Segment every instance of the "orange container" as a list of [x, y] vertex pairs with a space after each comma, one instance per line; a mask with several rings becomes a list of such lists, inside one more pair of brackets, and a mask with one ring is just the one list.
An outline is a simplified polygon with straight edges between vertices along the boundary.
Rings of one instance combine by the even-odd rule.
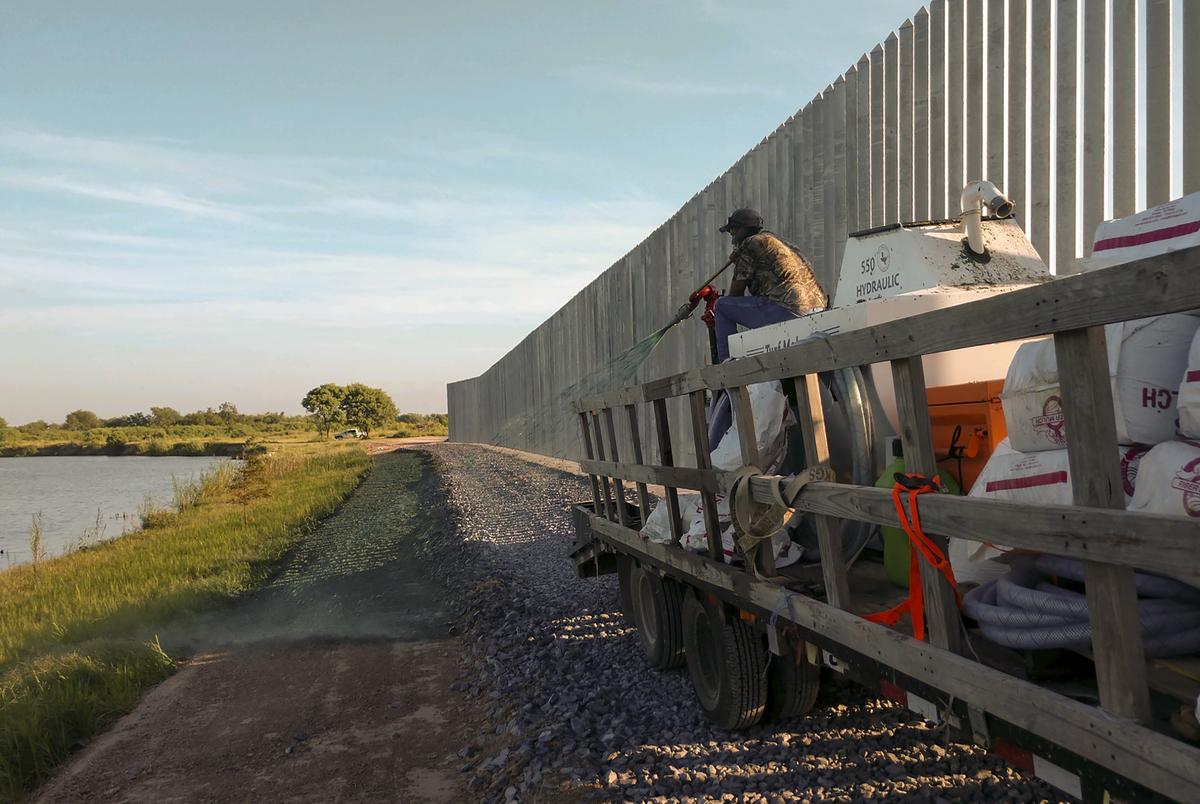
[[986, 464], [996, 445], [1007, 436], [1007, 431], [999, 395], [1003, 388], [1003, 380], [990, 380], [926, 389], [934, 448], [939, 461], [939, 471], [953, 473], [961, 485], [964, 494], [968, 492]]

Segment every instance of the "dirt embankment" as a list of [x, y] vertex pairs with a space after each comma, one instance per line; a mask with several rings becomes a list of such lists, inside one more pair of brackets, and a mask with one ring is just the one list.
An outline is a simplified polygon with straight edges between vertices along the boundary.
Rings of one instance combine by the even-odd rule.
[[175, 633], [162, 635], [165, 646], [195, 655], [180, 672], [150, 693], [135, 711], [80, 754], [36, 798], [45, 802], [118, 801], [388, 801], [461, 802], [466, 794], [458, 751], [475, 736], [484, 706], [449, 688], [462, 674], [462, 645], [447, 632], [448, 613], [438, 604], [444, 595], [414, 553], [428, 523], [421, 510], [422, 464], [418, 455], [398, 453], [377, 456], [374, 469], [354, 496], [297, 549], [270, 586], [235, 609], [200, 618]]

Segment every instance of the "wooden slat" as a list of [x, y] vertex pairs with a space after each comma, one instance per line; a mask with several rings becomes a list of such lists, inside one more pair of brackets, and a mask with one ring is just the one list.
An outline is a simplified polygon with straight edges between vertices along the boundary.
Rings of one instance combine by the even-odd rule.
[[[594, 453], [588, 423], [588, 418], [586, 414], [580, 413], [578, 416], [582, 432], [584, 447], [584, 454], [587, 459], [593, 459]], [[589, 479], [593, 502], [593, 510], [597, 512], [601, 512], [601, 503], [598, 479], [596, 473], [589, 473]]]
[[1182, 178], [1183, 182], [1182, 193], [1188, 194], [1200, 191], [1200, 149], [1194, 147], [1195, 139], [1200, 136], [1200, 5], [1194, 2], [1185, 2], [1182, 6], [1182, 18], [1180, 22], [1182, 29], [1182, 129], [1185, 142], [1190, 142], [1194, 145], [1183, 149]]
[[1072, 276], [969, 303], [809, 341], [705, 369], [700, 372], [710, 388], [728, 387], [814, 372], [1033, 337], [1066, 330], [1200, 308], [1200, 283], [1195, 281], [1195, 272], [1200, 264], [1200, 246], [1108, 267], [1103, 273]]
[[[603, 415], [608, 440], [614, 462], [620, 463], [618, 442], [612, 408], [605, 408]], [[618, 519], [622, 525], [630, 526], [629, 517], [626, 505], [625, 489], [622, 481], [618, 477], [613, 478]]]
[[886, 176], [885, 145], [885, 61], [883, 47], [878, 45], [869, 53], [871, 84], [870, 95], [871, 167], [871, 189], [870, 193], [871, 213], [871, 226], [876, 227], [885, 224]]
[[889, 224], [899, 222], [899, 168], [898, 153], [899, 123], [898, 106], [899, 92], [898, 88], [899, 74], [899, 37], [893, 32], [884, 42], [884, 155], [883, 159], [885, 180], [883, 191], [885, 195], [884, 202], [884, 215], [882, 223]]
[[[906, 471], [932, 477], [939, 472], [933, 446], [926, 394], [922, 359], [917, 357], [891, 361], [892, 370]], [[920, 570], [924, 595], [925, 617], [930, 643], [956, 653], [963, 651], [962, 628], [954, 590], [944, 576], [927, 561], [920, 561]], [[948, 544], [944, 536], [926, 530], [926, 535], [945, 553]]]
[[591, 472], [610, 477], [618, 477], [634, 483], [655, 484], [670, 488], [700, 491], [723, 495], [727, 492], [732, 475], [707, 469], [663, 465], [623, 463], [604, 460], [582, 459], [578, 464], [584, 472]]
[[[1001, 531], [1008, 547], [1059, 555], [1080, 560], [1114, 563], [1173, 577], [1200, 586], [1200, 556], [1195, 549], [1200, 524], [1179, 517], [1073, 505], [1038, 505], [946, 495], [926, 495], [920, 505], [923, 525], [929, 530], [979, 542], [992, 542]], [[799, 510], [840, 519], [853, 519], [894, 527], [899, 525], [889, 489], [821, 482], [807, 485], [794, 505]], [[666, 466], [651, 466], [584, 460], [579, 463], [584, 472], [620, 476], [625, 480], [707, 490], [715, 494], [727, 494], [734, 473]], [[769, 505], [774, 499], [771, 487], [787, 481], [785, 477], [759, 476], [751, 479], [751, 493], [756, 501]], [[1011, 524], [1019, 519], [1022, 527], [1014, 529]]]
[[942, 219], [947, 217], [947, 206], [946, 119], [946, 0], [933, 0], [929, 6], [929, 42], [930, 46], [929, 65], [929, 173], [930, 201], [929, 214], [932, 219]]
[[984, 53], [986, 32], [983, 9], [983, 0], [966, 0], [965, 45], [966, 73], [964, 91], [965, 117], [964, 122], [965, 146], [964, 167], [967, 182], [986, 177], [986, 166], [984, 162], [984, 127], [985, 123], [984, 104]]
[[1082, 108], [1082, 140], [1083, 152], [1081, 168], [1082, 196], [1079, 200], [1082, 210], [1083, 256], [1091, 255], [1093, 236], [1097, 225], [1104, 219], [1107, 164], [1106, 139], [1106, 45], [1107, 7], [1105, 2], [1091, 2], [1084, 5], [1082, 55], [1083, 67]]
[[1136, 124], [1138, 81], [1137, 52], [1137, 0], [1112, 0], [1112, 34], [1112, 91], [1111, 95], [1112, 113], [1113, 217], [1125, 217], [1136, 212], [1137, 135]]
[[1005, 110], [1005, 102], [1007, 89], [1005, 3], [1001, 0], [989, 0], [986, 15], [986, 37], [985, 58], [987, 75], [986, 110], [985, 177], [1011, 194], [1005, 172], [1007, 122]]
[[1053, 139], [1052, 118], [1052, 3], [1035, 1], [1030, 8], [1030, 118], [1028, 210], [1026, 224], [1032, 244], [1047, 265], [1052, 263], [1050, 228], [1051, 212], [1051, 147]]
[[1027, 88], [1026, 75], [1027, 0], [1008, 0], [1008, 11], [1009, 15], [1007, 88], [1008, 108], [1008, 127], [1006, 139], [1007, 157], [1007, 171], [1004, 188], [1009, 198], [1014, 201], [1014, 215], [1022, 225], [1026, 224], [1028, 204], [1025, 173], [1027, 140], [1026, 135], [1027, 108], [1026, 99]]
[[1145, 129], [1145, 190], [1147, 207], [1163, 203], [1171, 199], [1170, 177], [1172, 145], [1171, 122], [1171, 91], [1172, 15], [1171, 0], [1146, 0], [1145, 85], [1146, 110]]
[[[806, 466], [828, 465], [830, 457], [825, 425], [824, 414], [817, 375], [809, 374], [793, 380], [800, 422], [803, 434]], [[814, 517], [821, 555], [822, 574], [828, 603], [840, 609], [849, 609], [851, 601], [848, 580], [848, 573], [841, 544], [839, 520], [827, 515], [819, 514]]]
[[930, 219], [930, 168], [929, 69], [930, 63], [929, 40], [929, 12], [922, 7], [914, 17], [913, 96], [913, 200], [912, 220]]
[[960, 212], [959, 193], [965, 182], [965, 143], [964, 130], [966, 109], [964, 95], [965, 73], [965, 13], [964, 0], [947, 0], [947, 39], [948, 43], [946, 104], [947, 124], [947, 165], [946, 176], [948, 196], [947, 201], [948, 217], [957, 218]]
[[[1068, 451], [1074, 504], [1094, 507], [1120, 509], [1125, 505], [1121, 475], [1117, 459], [1117, 434], [1103, 326], [1057, 333], [1054, 340], [1062, 392], [1063, 415], [1067, 424]], [[1084, 561], [1085, 588], [1092, 631], [1092, 646], [1102, 707], [1116, 715], [1148, 723], [1151, 715], [1133, 568]]]
[[898, 72], [897, 79], [898, 100], [897, 137], [897, 190], [898, 202], [897, 221], [910, 222], [914, 220], [913, 160], [914, 134], [914, 47], [915, 33], [912, 21], [906, 19], [899, 30]]
[[[743, 465], [762, 468], [753, 413], [747, 388], [739, 387], [730, 390], [731, 401], [738, 434], [740, 452]], [[756, 563], [759, 573], [768, 577], [775, 575], [776, 571], [772, 544], [769, 539], [757, 550]]]
[[[630, 432], [634, 463], [639, 464], [644, 464], [644, 459], [640, 429], [636, 406], [632, 404], [625, 406]], [[649, 495], [645, 482], [637, 482], [636, 486], [643, 527], [651, 509]]]
[[[697, 467], [702, 470], [711, 469], [711, 459], [705, 412], [705, 395], [703, 391], [694, 391], [688, 395], [692, 431]], [[703, 514], [708, 535], [709, 556], [715, 560], [723, 560], [723, 552], [720, 526], [715, 495], [711, 492], [702, 492]]]
[[[652, 403], [654, 415], [660, 463], [665, 467], [674, 467], [674, 458], [667, 406], [666, 400], [658, 399]], [[682, 539], [681, 518], [677, 490], [669, 483], [661, 482], [666, 488], [668, 510], [673, 542], [678, 543]]]
[[647, 542], [639, 534], [594, 516], [590, 525], [608, 540], [654, 565], [671, 570], [693, 583], [749, 603], [767, 614], [782, 610], [782, 618], [798, 626], [837, 656], [837, 645], [893, 668], [901, 674], [929, 685], [951, 697], [980, 708], [999, 719], [1040, 736], [1168, 798], [1185, 801], [1200, 800], [1200, 749], [1131, 722], [1115, 722], [1110, 714], [971, 660], [945, 651], [809, 597], [780, 588], [777, 584], [754, 578], [737, 569], [678, 548]]
[[[603, 493], [603, 503], [606, 516], [613, 521], [618, 521], [619, 509], [622, 505], [622, 499], [619, 495], [614, 498], [613, 491], [610, 487], [610, 477], [602, 475], [600, 479]], [[601, 461], [606, 461], [604, 442], [599, 414], [594, 411], [591, 416], [595, 441], [596, 457]]]
[[[852, 197], [857, 209], [857, 219], [856, 230], [869, 228], [871, 224], [872, 153], [871, 126], [872, 81], [870, 59], [865, 54], [859, 61], [857, 66], [858, 88], [854, 126], [857, 131], [857, 187]], [[830, 296], [833, 297], [833, 289], [829, 289]]]
[[1077, 229], [1076, 225], [1077, 139], [1077, 103], [1076, 66], [1078, 53], [1077, 8], [1075, 2], [1061, 2], [1056, 5], [1056, 88], [1057, 92], [1054, 133], [1056, 145], [1055, 171], [1054, 257], [1050, 265], [1052, 272], [1062, 275], [1073, 271], [1076, 255]]

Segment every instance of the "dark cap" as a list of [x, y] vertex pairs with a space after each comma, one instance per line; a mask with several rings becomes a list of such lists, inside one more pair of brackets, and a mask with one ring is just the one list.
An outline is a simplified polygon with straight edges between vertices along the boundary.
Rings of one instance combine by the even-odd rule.
[[719, 229], [720, 232], [729, 232], [734, 228], [739, 227], [762, 228], [763, 224], [762, 217], [756, 210], [749, 208], [741, 208], [736, 210], [730, 215], [726, 224]]

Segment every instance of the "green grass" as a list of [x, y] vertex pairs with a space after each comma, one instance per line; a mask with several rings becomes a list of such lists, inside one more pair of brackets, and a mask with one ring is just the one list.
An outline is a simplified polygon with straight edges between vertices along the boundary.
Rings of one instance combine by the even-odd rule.
[[0, 573], [0, 799], [14, 798], [43, 780], [63, 758], [119, 715], [130, 710], [142, 691], [168, 676], [174, 663], [157, 646], [157, 634], [169, 634], [172, 621], [232, 601], [262, 584], [276, 563], [317, 521], [330, 513], [357, 485], [369, 465], [368, 455], [355, 448], [300, 445], [254, 464], [253, 477], [209, 479], [199, 490], [180, 490], [176, 497], [180, 510], [155, 517], [156, 526], [61, 558], [15, 567]]

